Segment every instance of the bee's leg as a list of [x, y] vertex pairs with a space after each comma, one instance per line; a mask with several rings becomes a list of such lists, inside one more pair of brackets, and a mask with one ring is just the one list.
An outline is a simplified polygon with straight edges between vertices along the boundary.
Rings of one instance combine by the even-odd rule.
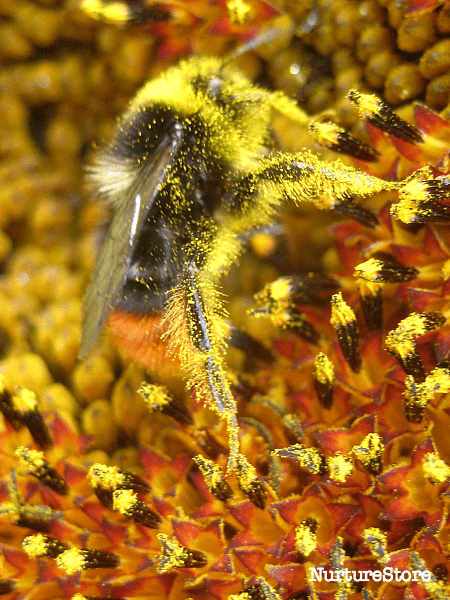
[[188, 384], [202, 400], [226, 421], [229, 443], [228, 474], [236, 477], [239, 487], [257, 507], [263, 508], [265, 499], [265, 489], [256, 474], [256, 470], [239, 450], [239, 428], [237, 418], [237, 407], [225, 372], [224, 359], [229, 328], [224, 318], [224, 312], [219, 294], [204, 266], [198, 269], [194, 258], [185, 265], [180, 284], [173, 289], [165, 311], [165, 320], [167, 324], [166, 336], [169, 341], [169, 349], [181, 357], [182, 364], [188, 375]]
[[188, 384], [221, 418], [226, 420], [229, 438], [230, 450], [229, 469], [234, 472], [239, 454], [237, 407], [225, 373], [223, 359], [226, 347], [228, 328], [224, 320], [224, 313], [215, 287], [195, 265], [195, 261], [191, 260], [185, 267], [180, 285], [173, 289], [164, 314], [168, 329], [166, 334], [171, 351], [178, 354], [189, 377]]
[[256, 168], [242, 174], [228, 191], [224, 200], [225, 207], [236, 222], [236, 217], [240, 222], [238, 226], [242, 229], [259, 226], [270, 222], [274, 212], [286, 199], [291, 199], [295, 202], [312, 201], [319, 209], [332, 210], [345, 203], [355, 196], [366, 197], [382, 191], [397, 190], [401, 187], [401, 183], [385, 181], [343, 164], [341, 161], [325, 162], [307, 150], [293, 154], [281, 154], [262, 159]]

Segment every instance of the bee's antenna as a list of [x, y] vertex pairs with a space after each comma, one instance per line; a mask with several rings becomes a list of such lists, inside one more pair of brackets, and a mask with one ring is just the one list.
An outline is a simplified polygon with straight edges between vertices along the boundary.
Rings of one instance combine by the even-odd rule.
[[264, 45], [279, 39], [284, 36], [291, 36], [294, 30], [294, 25], [290, 23], [289, 25], [284, 24], [272, 27], [266, 30], [254, 38], [243, 44], [235, 50], [225, 59], [220, 68], [221, 70], [234, 60], [243, 55]]

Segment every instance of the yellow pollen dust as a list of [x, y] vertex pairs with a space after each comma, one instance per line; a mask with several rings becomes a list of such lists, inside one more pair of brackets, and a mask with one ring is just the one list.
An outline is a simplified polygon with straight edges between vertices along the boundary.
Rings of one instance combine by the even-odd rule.
[[310, 527], [303, 523], [296, 527], [295, 532], [295, 548], [297, 552], [305, 557], [309, 556], [312, 552], [316, 550], [317, 546], [317, 539], [316, 534], [311, 531]]
[[150, 410], [159, 409], [171, 403], [172, 399], [166, 387], [162, 385], [156, 385], [143, 382], [137, 392], [142, 396]]
[[34, 535], [28, 536], [22, 541], [22, 546], [26, 553], [30, 558], [35, 558], [47, 555], [46, 554], [48, 545], [47, 538], [43, 534], [39, 533]]
[[390, 331], [386, 337], [385, 343], [387, 348], [393, 351], [397, 351], [402, 356], [408, 355], [410, 353], [415, 349], [414, 339], [422, 335], [427, 332], [426, 323], [426, 315], [422, 315], [418, 313], [413, 313], [401, 321], [395, 330]]
[[23, 413], [31, 412], [36, 409], [37, 403], [36, 394], [33, 392], [25, 388], [19, 386], [16, 390], [12, 400], [14, 407], [19, 411]]
[[285, 302], [289, 300], [291, 288], [291, 280], [288, 278], [279, 278], [279, 279], [270, 284], [269, 285], [269, 293], [271, 297], [274, 301], [279, 302]]
[[24, 447], [18, 447], [15, 452], [16, 456], [20, 459], [20, 467], [24, 472], [30, 469], [37, 470], [45, 466], [46, 462], [43, 452], [37, 450], [31, 449]]
[[354, 467], [352, 463], [348, 457], [346, 457], [339, 452], [337, 452], [334, 456], [327, 458], [327, 464], [329, 471], [329, 476], [332, 480], [344, 483], [347, 478], [351, 476], [354, 471]]
[[65, 551], [57, 556], [56, 560], [58, 567], [62, 569], [69, 575], [81, 572], [85, 566], [85, 558], [78, 548], [72, 548]]
[[334, 368], [333, 364], [326, 354], [321, 352], [316, 355], [314, 362], [314, 375], [318, 382], [325, 384], [328, 383], [332, 383], [334, 380]]
[[164, 560], [164, 564], [161, 564], [158, 568], [158, 573], [161, 574], [168, 573], [174, 569], [182, 567], [185, 565], [188, 551], [185, 547], [180, 545], [178, 542], [170, 541], [165, 534], [158, 534], [158, 538], [164, 548], [165, 553], [162, 557]]
[[424, 476], [432, 483], [438, 484], [450, 480], [450, 467], [435, 453], [429, 453], [424, 456], [423, 461], [423, 468]]
[[137, 494], [131, 490], [128, 489], [124, 490], [115, 490], [113, 493], [113, 508], [122, 514], [125, 515], [129, 514], [130, 510], [134, 507], [137, 501]]
[[245, 490], [250, 490], [253, 485], [256, 478], [256, 469], [248, 461], [242, 454], [239, 458], [239, 463], [240, 469], [236, 476], [242, 489]]
[[406, 183], [399, 191], [399, 198], [401, 201], [406, 200], [410, 200], [416, 202], [422, 202], [428, 200], [428, 195], [426, 183], [422, 180], [417, 178], [413, 178]]
[[337, 144], [339, 135], [343, 133], [343, 130], [335, 124], [330, 122], [322, 122], [324, 123], [312, 122], [309, 128], [314, 137], [319, 144], [322, 145]]
[[356, 457], [361, 460], [363, 464], [370, 462], [378, 458], [383, 451], [384, 450], [384, 446], [378, 433], [370, 433], [362, 440], [361, 444], [354, 446], [352, 450]]
[[207, 459], [201, 455], [197, 455], [194, 459], [202, 474], [204, 478], [206, 483], [209, 487], [214, 488], [218, 486], [223, 479], [224, 475], [220, 467], [212, 461]]
[[124, 474], [120, 473], [117, 467], [115, 466], [110, 467], [99, 463], [95, 463], [90, 468], [88, 474], [88, 479], [93, 487], [100, 487], [104, 489], [114, 490], [118, 487], [124, 485], [125, 481], [125, 477]]
[[360, 277], [369, 281], [375, 281], [379, 275], [380, 271], [384, 265], [383, 262], [374, 258], [371, 258], [365, 262], [360, 264], [355, 267], [355, 273]]
[[349, 94], [355, 102], [358, 112], [359, 116], [363, 119], [370, 117], [379, 113], [381, 106], [379, 98], [377, 96], [369, 94], [363, 94], [355, 90], [350, 90]]
[[435, 369], [428, 374], [423, 382], [415, 382], [412, 376], [407, 376], [405, 382], [406, 388], [406, 392], [404, 395], [408, 398], [413, 399], [415, 403], [424, 407], [435, 398], [437, 394], [447, 394], [450, 390], [450, 370], [448, 369], [436, 367]]
[[332, 310], [330, 322], [336, 328], [346, 326], [350, 323], [356, 321], [356, 317], [354, 312], [350, 307], [344, 300], [341, 292], [333, 295], [331, 303]]

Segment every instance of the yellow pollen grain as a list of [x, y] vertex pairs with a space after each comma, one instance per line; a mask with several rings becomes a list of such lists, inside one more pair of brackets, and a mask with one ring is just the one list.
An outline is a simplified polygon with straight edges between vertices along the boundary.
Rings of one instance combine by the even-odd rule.
[[252, 486], [256, 478], [256, 469], [248, 461], [243, 455], [240, 455], [239, 458], [240, 471], [236, 475], [240, 485], [244, 490], [249, 490]]
[[57, 556], [56, 560], [58, 567], [62, 569], [69, 575], [81, 572], [85, 566], [85, 558], [78, 548], [72, 548], [65, 551]]
[[344, 483], [347, 478], [351, 476], [354, 471], [354, 467], [352, 463], [349, 458], [343, 455], [338, 451], [334, 456], [327, 458], [327, 464], [329, 471], [329, 477], [333, 480], [342, 483]]
[[158, 568], [158, 573], [161, 574], [167, 573], [173, 570], [184, 566], [186, 561], [186, 555], [187, 549], [176, 542], [169, 541], [168, 537], [164, 534], [158, 534], [158, 538], [160, 542], [164, 547], [165, 553], [162, 558], [164, 558], [164, 565], [159, 567]]
[[276, 302], [285, 302], [289, 300], [292, 281], [288, 278], [280, 278], [269, 285], [269, 293], [272, 299]]
[[322, 145], [337, 144], [339, 135], [344, 131], [335, 124], [330, 122], [324, 122], [322, 123], [312, 122], [309, 128], [314, 137], [319, 144]]
[[45, 466], [46, 462], [43, 452], [37, 450], [31, 449], [24, 447], [18, 447], [15, 452], [20, 461], [20, 467], [24, 472], [30, 469], [37, 470]]
[[99, 463], [95, 463], [90, 468], [88, 474], [88, 479], [93, 487], [100, 487], [109, 490], [114, 490], [125, 484], [125, 478], [124, 474], [119, 472], [119, 469], [115, 466], [110, 467]]
[[418, 313], [413, 313], [401, 321], [395, 330], [390, 331], [386, 337], [385, 343], [388, 349], [398, 353], [403, 357], [414, 351], [415, 347], [415, 338], [420, 336], [426, 333], [426, 315], [422, 315]]
[[47, 551], [48, 544], [46, 536], [40, 533], [34, 535], [28, 536], [22, 541], [22, 546], [26, 553], [30, 558], [35, 558], [40, 557], [46, 555]]
[[37, 403], [36, 394], [33, 392], [25, 388], [19, 386], [16, 390], [12, 398], [12, 402], [14, 406], [19, 412], [24, 413], [30, 412], [36, 409]]
[[450, 480], [450, 467], [435, 453], [429, 453], [424, 456], [423, 461], [423, 468], [424, 476], [432, 483], [438, 484]]
[[340, 292], [332, 296], [331, 302], [331, 306], [332, 310], [330, 322], [335, 328], [346, 326], [350, 323], [355, 322], [356, 318], [355, 314], [348, 304], [344, 300], [341, 292]]
[[202, 474], [204, 478], [207, 485], [212, 488], [216, 488], [220, 483], [223, 479], [224, 475], [220, 467], [212, 461], [207, 459], [200, 455], [193, 458], [194, 459]]
[[162, 385], [157, 385], [145, 383], [142, 383], [138, 390], [138, 392], [143, 398], [150, 410], [154, 410], [156, 408], [160, 409], [165, 406], [171, 403], [172, 399], [166, 387]]
[[334, 371], [334, 366], [328, 356], [322, 352], [321, 352], [316, 355], [314, 362], [314, 375], [317, 381], [324, 384], [330, 383], [334, 381], [335, 372]]
[[360, 277], [368, 281], [375, 281], [379, 275], [380, 271], [384, 266], [383, 262], [374, 258], [371, 258], [365, 262], [360, 264], [355, 267], [355, 274]]
[[405, 184], [399, 191], [399, 197], [400, 201], [406, 200], [404, 201], [410, 200], [416, 202], [423, 202], [428, 199], [428, 195], [426, 183], [422, 180], [417, 178], [413, 178]]
[[304, 524], [301, 524], [295, 528], [295, 548], [298, 553], [306, 557], [316, 550], [317, 546], [317, 538], [316, 534], [311, 531], [310, 527]]
[[361, 444], [354, 446], [352, 450], [356, 457], [361, 460], [362, 464], [370, 462], [378, 458], [383, 451], [384, 450], [384, 446], [378, 433], [370, 433], [362, 440]]
[[119, 512], [124, 515], [128, 515], [130, 511], [135, 505], [137, 501], [137, 494], [131, 490], [128, 489], [124, 490], [115, 490], [113, 493], [113, 508]]
[[362, 94], [355, 90], [351, 90], [349, 93], [355, 101], [359, 116], [364, 119], [372, 116], [378, 114], [381, 108], [381, 104], [379, 99], [376, 95], [366, 94]]

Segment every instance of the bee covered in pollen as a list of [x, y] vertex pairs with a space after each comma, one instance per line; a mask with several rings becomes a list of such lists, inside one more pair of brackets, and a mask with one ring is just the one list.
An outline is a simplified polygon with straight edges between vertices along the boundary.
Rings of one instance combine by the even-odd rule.
[[192, 57], [167, 70], [140, 90], [119, 122], [112, 140], [102, 149], [90, 171], [90, 179], [111, 208], [111, 219], [85, 299], [80, 357], [85, 358], [94, 346], [107, 319], [114, 335], [135, 361], [150, 368], [161, 362], [167, 349], [158, 342], [160, 336], [188, 375], [187, 385], [226, 422], [229, 438], [228, 473], [237, 474], [251, 466], [239, 452], [237, 410], [224, 367], [224, 355], [228, 340], [229, 328], [225, 321], [219, 286], [220, 280], [243, 251], [250, 232], [270, 224], [285, 201], [311, 201], [322, 209], [334, 209], [354, 215], [359, 211], [352, 196], [365, 196], [399, 188], [402, 184], [380, 180], [338, 161], [324, 162], [306, 148], [295, 153], [275, 152], [270, 127], [275, 112], [310, 130], [319, 141], [337, 150], [371, 160], [376, 158], [367, 147], [353, 141], [337, 127], [333, 133], [316, 124], [291, 100], [280, 92], [272, 92], [253, 84], [227, 61], [209, 57]]

